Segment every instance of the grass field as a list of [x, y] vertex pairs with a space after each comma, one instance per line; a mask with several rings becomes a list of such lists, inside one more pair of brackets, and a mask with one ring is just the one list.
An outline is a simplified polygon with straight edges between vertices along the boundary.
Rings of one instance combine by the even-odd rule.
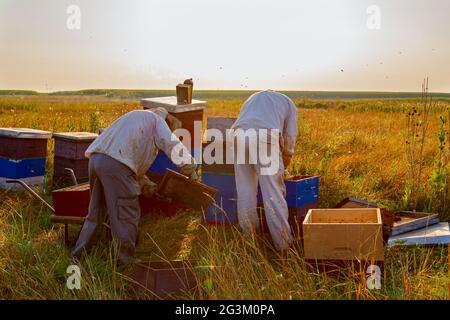
[[[450, 299], [449, 253], [447, 247], [386, 248], [382, 290], [367, 290], [365, 284], [365, 273], [345, 268], [338, 277], [329, 277], [317, 272], [308, 271], [299, 251], [292, 251], [281, 257], [272, 251], [266, 238], [244, 239], [238, 229], [204, 226], [199, 221], [199, 213], [192, 213], [169, 219], [151, 216], [142, 220], [141, 241], [138, 252], [153, 259], [182, 258], [196, 258], [203, 262], [228, 266], [223, 270], [207, 277], [203, 288], [186, 294], [185, 298], [289, 299]], [[342, 99], [331, 96], [312, 97], [300, 94], [294, 98], [299, 107], [298, 140], [290, 171], [295, 173], [320, 175], [320, 207], [332, 207], [344, 197], [351, 196], [373, 200], [392, 210], [408, 209], [410, 204], [406, 197], [408, 186], [407, 138], [406, 133], [408, 114], [418, 101], [409, 95], [374, 97], [352, 95], [352, 99]], [[116, 267], [108, 241], [101, 241], [89, 257], [83, 260], [82, 290], [71, 291], [66, 288], [66, 269], [69, 263], [69, 250], [62, 243], [63, 229], [50, 223], [50, 212], [26, 194], [1, 191], [0, 192], [0, 299], [62, 299], [77, 298], [100, 299], [134, 299], [129, 269]], [[95, 131], [107, 126], [121, 115], [140, 106], [135, 93], [129, 93], [126, 98], [112, 94], [96, 95], [25, 95], [24, 91], [19, 95], [0, 95], [0, 127], [27, 127], [53, 131]], [[440, 201], [448, 191], [436, 182], [436, 167], [440, 157], [439, 136], [442, 132], [440, 116], [449, 117], [449, 103], [443, 94], [431, 113], [423, 154], [422, 182], [417, 196], [419, 210], [439, 212], [442, 220], [448, 220], [450, 213], [448, 204]], [[245, 98], [242, 92], [234, 94], [198, 95], [209, 100], [206, 116], [236, 116]], [[52, 159], [50, 155], [47, 167], [50, 182], [44, 197], [50, 201]], [[53, 145], [49, 144], [49, 156], [53, 151]], [[448, 139], [443, 149], [448, 153]]]

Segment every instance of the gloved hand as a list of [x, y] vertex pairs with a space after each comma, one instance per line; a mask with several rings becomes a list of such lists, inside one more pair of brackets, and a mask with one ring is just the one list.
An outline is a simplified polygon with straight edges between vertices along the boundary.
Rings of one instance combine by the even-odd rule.
[[152, 197], [157, 191], [157, 184], [149, 180], [142, 186], [141, 191], [142, 195], [143, 195], [148, 198]]
[[184, 164], [180, 171], [181, 173], [182, 174], [186, 176], [191, 180], [195, 181], [199, 181], [199, 177], [197, 173], [197, 165], [195, 164]]

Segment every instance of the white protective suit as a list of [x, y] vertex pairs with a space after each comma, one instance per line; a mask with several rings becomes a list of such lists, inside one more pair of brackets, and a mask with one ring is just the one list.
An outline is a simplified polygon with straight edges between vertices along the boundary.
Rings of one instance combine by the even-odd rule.
[[[167, 117], [167, 111], [163, 108], [159, 108], [152, 110], [137, 110], [129, 112], [118, 119], [99, 136], [89, 147], [85, 153], [86, 158], [90, 158], [92, 154], [97, 153], [105, 154], [129, 167], [137, 175], [137, 180], [141, 188], [148, 183], [148, 177], [145, 175], [149, 168], [156, 158], [159, 150], [161, 150], [175, 163], [193, 163], [194, 161], [187, 149], [170, 130], [164, 119]], [[172, 153], [173, 147], [176, 147], [176, 152]]]
[[[258, 139], [258, 148], [263, 144], [279, 143], [278, 154], [273, 154], [272, 157], [279, 157], [279, 168], [272, 174], [261, 174], [263, 166], [259, 163], [254, 164], [248, 163], [240, 164], [235, 162], [235, 177], [237, 192], [237, 204], [239, 223], [245, 234], [249, 234], [258, 227], [259, 223], [257, 212], [257, 196], [258, 180], [261, 189], [264, 205], [266, 219], [275, 247], [279, 250], [287, 249], [293, 240], [291, 229], [288, 222], [288, 207], [285, 199], [286, 191], [284, 181], [284, 169], [282, 154], [292, 156], [294, 152], [297, 133], [297, 108], [290, 98], [283, 94], [268, 90], [253, 94], [244, 104], [237, 120], [233, 125], [231, 129], [241, 129], [245, 130], [252, 129], [278, 129], [279, 138], [271, 141], [269, 132], [269, 137]], [[271, 148], [265, 144], [264, 148]]]
[[138, 231], [138, 225], [140, 217], [139, 196], [144, 186], [151, 185], [150, 181], [145, 174], [155, 159], [160, 149], [181, 168], [196, 166], [195, 162], [186, 148], [170, 130], [164, 119], [168, 114], [163, 108], [154, 112], [146, 110], [138, 110], [130, 112], [119, 118], [96, 139], [89, 147], [86, 152], [89, 162], [90, 201], [88, 214], [79, 235], [76, 245], [72, 252], [72, 257], [79, 258], [83, 251], [90, 249], [94, 243], [104, 221], [108, 216], [112, 235], [119, 245], [118, 258], [125, 262], [133, 261], [135, 247]]

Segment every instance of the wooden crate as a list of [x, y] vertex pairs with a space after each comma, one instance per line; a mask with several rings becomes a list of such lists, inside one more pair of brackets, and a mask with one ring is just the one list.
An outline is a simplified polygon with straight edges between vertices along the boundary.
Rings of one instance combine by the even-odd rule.
[[47, 155], [47, 139], [21, 139], [10, 137], [4, 137], [0, 136], [0, 157], [11, 159], [45, 158]]
[[310, 260], [347, 260], [384, 261], [384, 252], [383, 248], [381, 212], [378, 208], [363, 208], [359, 209], [310, 209], [303, 223], [304, 247], [305, 259]]
[[195, 181], [190, 180], [185, 176], [171, 170], [168, 170], [161, 181], [158, 185], [158, 193], [162, 196], [170, 199], [186, 207], [203, 212], [207, 210], [213, 202], [218, 190], [205, 184]]
[[85, 217], [88, 212], [90, 197], [90, 191], [89, 184], [87, 183], [56, 190], [52, 191], [53, 203], [54, 207], [56, 216], [64, 216]]
[[134, 279], [137, 283], [136, 288], [137, 294], [141, 296], [146, 294], [155, 299], [160, 299], [175, 298], [175, 296], [196, 287], [198, 283], [198, 281], [193, 271], [195, 269], [201, 268], [205, 270], [213, 270], [208, 267], [197, 267], [195, 261], [184, 261], [179, 260], [175, 261], [160, 261], [140, 262], [134, 264]]
[[[308, 204], [315, 202], [319, 200], [319, 176], [308, 176], [298, 175], [289, 178], [285, 180], [286, 194], [286, 201], [289, 208], [294, 208], [301, 207]], [[263, 200], [260, 188], [258, 185], [258, 190], [257, 201], [258, 205], [263, 205]]]
[[63, 133], [54, 133], [53, 137], [55, 141], [54, 156], [76, 160], [80, 160], [85, 159], [85, 152], [91, 143], [95, 140], [98, 135], [93, 133], [85, 132], [67, 132]]
[[202, 172], [202, 179], [204, 183], [218, 190], [213, 203], [206, 211], [204, 215], [202, 215], [202, 221], [210, 224], [225, 225], [231, 225], [238, 222], [237, 209], [237, 194], [234, 174], [233, 175], [217, 173]]
[[88, 169], [89, 165], [89, 159], [71, 159], [60, 157], [55, 156], [54, 161], [54, 179], [63, 179], [67, 177], [67, 173], [64, 168], [69, 168], [73, 170], [78, 180], [79, 179], [85, 179], [89, 177], [89, 173]]
[[[171, 96], [167, 97], [164, 97], [141, 99], [141, 105], [145, 109], [149, 109], [149, 110], [160, 107], [164, 108], [172, 115], [182, 122], [182, 128], [186, 129], [190, 132], [191, 138], [191, 143], [190, 148], [201, 148], [201, 143], [202, 137], [195, 137], [194, 133], [195, 131], [195, 127], [194, 123], [197, 121], [202, 123], [204, 110], [208, 104], [204, 101], [197, 100], [193, 99], [190, 104], [178, 104], [176, 96]], [[202, 131], [202, 127], [200, 127], [200, 131]]]

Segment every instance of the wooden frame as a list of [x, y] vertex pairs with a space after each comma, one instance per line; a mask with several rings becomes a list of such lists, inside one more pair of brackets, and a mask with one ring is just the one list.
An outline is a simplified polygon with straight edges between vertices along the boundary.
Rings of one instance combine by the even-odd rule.
[[383, 238], [381, 214], [381, 210], [377, 208], [361, 208], [355, 209], [310, 209], [302, 225], [303, 230], [305, 259], [312, 260], [349, 260], [384, 261]]
[[439, 218], [437, 214], [427, 213], [421, 212], [405, 211], [396, 213], [396, 216], [400, 218], [400, 221], [395, 221], [391, 231], [391, 236], [393, 236], [405, 233], [439, 223]]

